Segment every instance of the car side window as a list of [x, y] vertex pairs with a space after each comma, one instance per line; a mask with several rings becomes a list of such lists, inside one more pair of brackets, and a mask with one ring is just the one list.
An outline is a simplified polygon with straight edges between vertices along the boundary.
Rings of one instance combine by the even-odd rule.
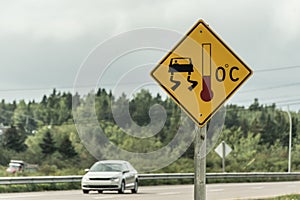
[[131, 164], [127, 163], [127, 165], [130, 171], [135, 171], [135, 170]]
[[129, 168], [127, 164], [125, 162], [123, 165], [123, 170], [129, 170]]

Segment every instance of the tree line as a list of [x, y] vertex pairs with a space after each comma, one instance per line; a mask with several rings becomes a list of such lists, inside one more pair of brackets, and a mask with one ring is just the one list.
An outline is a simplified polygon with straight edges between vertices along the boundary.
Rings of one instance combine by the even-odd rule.
[[[0, 126], [3, 130], [0, 135], [0, 165], [6, 166], [11, 159], [20, 159], [40, 166], [40, 173], [45, 175], [61, 173], [68, 174], [81, 173], [83, 168], [87, 168], [96, 160], [83, 145], [75, 127], [72, 114], [72, 107], [77, 115], [86, 116], [86, 103], [94, 98], [97, 119], [109, 140], [123, 149], [135, 152], [147, 152], [161, 148], [168, 144], [177, 133], [181, 115], [180, 108], [169, 98], [162, 98], [159, 94], [155, 95], [146, 90], [142, 90], [130, 98], [124, 94], [118, 97], [114, 96], [110, 91], [100, 88], [94, 95], [82, 96], [65, 92], [58, 92], [55, 88], [49, 96], [45, 95], [40, 102], [30, 101], [9, 102], [1, 101], [0, 106]], [[289, 136], [289, 119], [287, 113], [273, 105], [262, 105], [256, 98], [253, 103], [248, 107], [233, 105], [226, 105], [226, 112], [225, 123], [220, 134], [215, 143], [217, 145], [224, 140], [233, 150], [226, 158], [226, 171], [234, 172], [245, 171], [287, 171], [287, 163]], [[151, 121], [149, 114], [150, 107], [157, 104], [162, 105], [165, 109], [167, 118], [162, 129], [154, 136], [145, 140], [139, 140], [126, 134], [124, 128], [130, 129], [134, 123], [140, 126], [147, 126]], [[292, 159], [292, 171], [300, 170], [300, 134], [299, 113], [292, 112], [292, 134], [293, 138]], [[167, 167], [160, 170], [166, 172], [193, 172], [193, 143], [179, 160]], [[207, 156], [207, 172], [218, 172], [222, 171], [221, 160], [214, 150], [214, 145]], [[130, 118], [125, 114], [129, 107]], [[194, 123], [186, 116], [190, 124]]]

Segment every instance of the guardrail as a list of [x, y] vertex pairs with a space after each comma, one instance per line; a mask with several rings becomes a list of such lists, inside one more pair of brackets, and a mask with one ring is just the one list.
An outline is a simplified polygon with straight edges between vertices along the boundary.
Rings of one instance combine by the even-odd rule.
[[38, 184], [51, 183], [55, 183], [80, 182], [82, 178], [82, 176], [32, 176], [30, 177], [0, 177], [0, 185], [4, 185], [23, 184]]
[[[20, 177], [0, 177], [0, 185], [26, 184], [35, 184], [56, 183], [79, 182], [81, 181], [82, 176], [78, 175], [76, 176], [42, 176]], [[259, 172], [249, 173], [207, 173], [206, 176], [207, 179], [233, 179], [237, 178], [242, 179], [258, 178], [269, 179], [267, 178], [283, 179], [287, 179], [300, 180], [300, 172], [287, 173]], [[194, 179], [194, 173], [162, 173], [160, 174], [139, 174], [139, 180], [154, 180], [175, 179]]]
[[[206, 179], [228, 179], [241, 178], [239, 179], [246, 178], [262, 178], [269, 179], [273, 178], [282, 179], [286, 178], [295, 179], [299, 179], [300, 181], [300, 172], [287, 173], [285, 172], [248, 172], [246, 173], [207, 173], [206, 175]], [[164, 173], [160, 174], [140, 174], [139, 177], [142, 180], [166, 179], [193, 179], [194, 177], [194, 173]]]

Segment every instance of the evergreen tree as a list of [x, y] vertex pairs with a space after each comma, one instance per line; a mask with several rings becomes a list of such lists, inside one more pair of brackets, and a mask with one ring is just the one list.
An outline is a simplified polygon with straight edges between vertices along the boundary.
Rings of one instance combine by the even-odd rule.
[[149, 111], [150, 107], [154, 104], [153, 99], [150, 92], [147, 90], [141, 90], [141, 92], [137, 93], [134, 98], [130, 103], [130, 111], [132, 118], [138, 125], [143, 126], [144, 126], [150, 123]]
[[257, 111], [261, 110], [262, 106], [259, 105], [259, 102], [257, 98], [255, 98], [253, 104], [250, 105], [249, 108], [250, 111]]
[[[112, 107], [112, 111], [114, 114], [114, 119], [120, 127], [124, 128], [132, 126], [131, 125], [131, 120], [127, 114], [127, 110], [129, 103], [129, 101], [125, 94], [123, 93], [116, 101], [113, 105]], [[99, 116], [98, 119], [100, 119]]]
[[44, 155], [45, 156], [53, 154], [57, 149], [55, 146], [55, 143], [50, 132], [51, 131], [47, 131], [44, 136], [42, 140], [42, 144], [41, 142], [39, 145], [42, 150], [42, 152]]
[[17, 106], [15, 101], [12, 103], [6, 103], [5, 100], [2, 100], [0, 104], [0, 124], [4, 124], [4, 125], [8, 126], [13, 124], [13, 118], [14, 112]]
[[61, 144], [58, 149], [59, 152], [66, 158], [72, 158], [76, 156], [77, 156], [77, 152], [75, 151], [74, 147], [71, 142], [69, 138], [67, 137], [65, 137], [61, 143]]
[[25, 150], [26, 150], [26, 146], [24, 142], [25, 142], [26, 136], [23, 132], [15, 127], [10, 127], [12, 128], [7, 129], [4, 133], [1, 140], [2, 145], [4, 148], [13, 150], [17, 152], [21, 152]]
[[80, 106], [80, 96], [76, 91], [76, 93], [72, 98], [72, 108], [75, 109], [79, 106]]

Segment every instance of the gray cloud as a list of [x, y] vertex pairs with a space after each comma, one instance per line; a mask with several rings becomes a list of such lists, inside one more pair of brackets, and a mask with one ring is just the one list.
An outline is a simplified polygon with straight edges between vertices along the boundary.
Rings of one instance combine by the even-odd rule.
[[[0, 96], [10, 99], [31, 98], [40, 96], [51, 88], [72, 87], [78, 69], [80, 65], [92, 49], [98, 44], [119, 33], [142, 27], [159, 27], [174, 30], [183, 34], [187, 32], [199, 18], [204, 19], [224, 40], [254, 71], [267, 68], [300, 65], [298, 53], [300, 49], [300, 2], [296, 0], [285, 1], [281, 0], [269, 0], [265, 1], [251, 0], [240, 1], [236, 0], [221, 1], [213, 0], [208, 1], [198, 0], [185, 1], [179, 0], [149, 1], [130, 0], [126, 1], [120, 0], [93, 0], [89, 1], [55, 0], [42, 1], [34, 0], [0, 1], [0, 66], [2, 77], [0, 81]], [[258, 88], [262, 88], [270, 85], [294, 83], [298, 81], [297, 70], [284, 70], [282, 71], [270, 71], [265, 75], [258, 72], [240, 91]], [[269, 91], [251, 93], [241, 92], [230, 101], [234, 103], [244, 102], [249, 103], [256, 97], [272, 101]], [[279, 98], [279, 93], [293, 97], [300, 97], [300, 93], [290, 88], [279, 88], [273, 98]], [[28, 90], [36, 88], [43, 88], [46, 90], [36, 91]], [[11, 90], [20, 90], [23, 92], [8, 92]]]

